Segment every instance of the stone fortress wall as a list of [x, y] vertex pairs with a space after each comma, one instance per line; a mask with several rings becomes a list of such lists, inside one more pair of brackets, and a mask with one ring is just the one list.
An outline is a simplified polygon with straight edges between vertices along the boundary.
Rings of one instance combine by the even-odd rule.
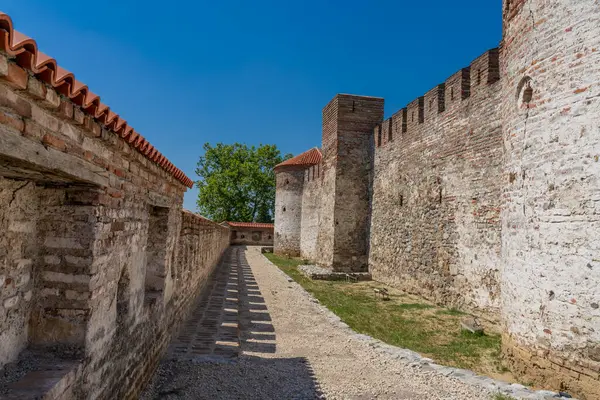
[[[382, 99], [338, 94], [323, 111], [322, 159], [310, 165], [297, 166], [295, 174], [304, 171], [299, 216], [276, 214], [275, 231], [286, 225], [295, 227], [301, 240], [292, 245], [302, 257], [339, 272], [369, 271], [374, 278], [450, 307], [457, 307], [498, 323], [503, 334], [503, 352], [513, 371], [524, 380], [573, 393], [584, 399], [600, 399], [600, 271], [597, 238], [599, 234], [600, 108], [600, 9], [594, 0], [504, 0], [503, 5], [504, 37], [499, 49], [490, 50], [384, 122]], [[278, 205], [286, 206], [278, 179]], [[276, 236], [275, 251], [280, 252]]]
[[152, 374], [170, 339], [217, 265], [222, 253], [229, 245], [229, 229], [182, 210], [183, 194], [191, 182], [138, 134], [125, 128], [124, 122], [96, 104], [85, 108], [83, 102], [90, 97], [72, 92], [82, 84], [67, 77], [63, 84], [54, 76], [34, 73], [38, 53], [34, 42], [16, 43], [9, 17], [0, 13], [0, 35], [4, 46], [0, 52], [0, 232], [0, 366], [3, 370], [0, 397], [64, 399], [99, 398], [135, 398]]

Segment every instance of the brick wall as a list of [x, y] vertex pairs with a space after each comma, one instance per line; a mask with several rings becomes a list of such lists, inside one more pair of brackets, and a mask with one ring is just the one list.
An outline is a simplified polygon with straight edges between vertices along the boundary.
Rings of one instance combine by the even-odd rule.
[[75, 367], [63, 380], [59, 398], [134, 398], [152, 373], [171, 335], [181, 321], [229, 242], [229, 229], [182, 211], [183, 192], [187, 189], [178, 179], [142, 154], [108, 127], [102, 124], [0, 54], [0, 229], [7, 233], [0, 240], [1, 295], [5, 312], [0, 321], [0, 364], [16, 360], [25, 348], [41, 351], [63, 348], [74, 357]]
[[498, 80], [498, 51], [493, 49], [475, 60], [469, 68], [463, 69], [392, 116], [374, 130], [375, 153], [370, 236], [369, 266], [374, 278], [427, 298], [438, 303], [461, 308], [495, 319], [499, 318], [500, 280], [500, 201], [503, 152], [500, 119], [497, 109], [500, 104], [500, 84]]
[[231, 227], [230, 245], [256, 245], [273, 246], [274, 238], [274, 228], [253, 228]]
[[600, 34], [600, 9], [594, 0], [515, 0], [504, 4], [504, 36], [502, 46], [503, 107], [502, 112], [506, 153], [502, 221], [502, 258], [503, 262], [502, 315], [506, 337], [504, 349], [513, 369], [525, 379], [565, 390], [582, 398], [600, 399], [600, 298], [598, 287], [600, 280], [600, 263], [598, 255], [600, 193]]

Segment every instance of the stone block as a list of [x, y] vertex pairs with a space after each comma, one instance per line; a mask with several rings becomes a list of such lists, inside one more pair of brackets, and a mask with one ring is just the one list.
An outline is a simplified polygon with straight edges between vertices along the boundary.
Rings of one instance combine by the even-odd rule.
[[4, 300], [3, 305], [5, 309], [9, 309], [14, 307], [18, 304], [19, 300], [19, 296], [18, 295], [14, 295]]
[[62, 273], [58, 272], [48, 271], [42, 271], [42, 280], [49, 282], [57, 282], [71, 284], [71, 283], [80, 284], [86, 285], [90, 283], [91, 276], [87, 275], [75, 275]]
[[12, 62], [8, 62], [7, 64], [0, 66], [0, 78], [11, 86], [12, 88], [22, 90], [27, 88], [27, 83], [29, 76], [28, 72], [16, 64]]
[[25, 94], [29, 97], [36, 100], [45, 100], [47, 93], [47, 89], [44, 83], [37, 79], [32, 77], [31, 76], [28, 80]]

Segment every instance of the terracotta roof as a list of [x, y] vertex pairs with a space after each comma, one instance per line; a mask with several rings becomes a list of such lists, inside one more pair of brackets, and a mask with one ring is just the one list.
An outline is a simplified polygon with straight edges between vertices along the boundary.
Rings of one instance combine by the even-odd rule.
[[10, 56], [15, 58], [17, 64], [33, 73], [40, 79], [53, 87], [61, 94], [70, 98], [73, 103], [81, 107], [85, 112], [105, 125], [107, 129], [112, 130], [143, 155], [160, 166], [185, 185], [189, 187], [193, 187], [193, 181], [177, 168], [145, 139], [107, 106], [100, 101], [100, 97], [91, 92], [87, 86], [76, 79], [72, 73], [57, 65], [56, 60], [39, 51], [35, 40], [13, 29], [13, 24], [10, 16], [0, 11], [0, 48]]
[[226, 224], [232, 227], [245, 228], [269, 228], [274, 229], [274, 224], [270, 223], [266, 223], [246, 222], [237, 222], [225, 221], [224, 224]]
[[319, 149], [315, 147], [299, 155], [285, 161], [274, 167], [276, 168], [288, 166], [310, 166], [318, 164], [322, 160], [322, 155]]

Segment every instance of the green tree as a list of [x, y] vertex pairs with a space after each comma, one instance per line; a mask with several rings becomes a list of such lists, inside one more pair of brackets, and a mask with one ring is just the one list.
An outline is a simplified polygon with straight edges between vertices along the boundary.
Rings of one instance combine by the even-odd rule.
[[275, 197], [275, 175], [273, 169], [279, 163], [291, 157], [291, 155], [282, 156], [276, 145], [263, 145], [249, 147], [244, 144], [236, 143], [231, 145], [219, 143], [214, 147], [206, 142], [203, 147], [205, 154], [201, 156], [197, 165], [196, 172], [200, 179], [196, 183], [199, 190], [197, 205], [201, 214], [218, 222], [227, 221], [250, 222], [272, 222], [273, 218]]

